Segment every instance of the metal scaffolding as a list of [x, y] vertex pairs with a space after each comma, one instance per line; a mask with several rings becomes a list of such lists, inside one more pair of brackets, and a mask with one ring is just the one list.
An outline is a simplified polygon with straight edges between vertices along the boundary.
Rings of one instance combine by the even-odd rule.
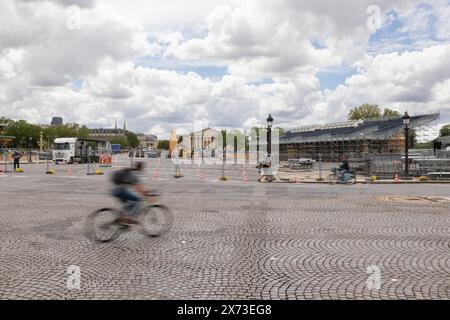
[[[289, 130], [284, 136], [280, 138], [280, 161], [288, 161], [289, 159], [308, 158], [318, 160], [320, 153], [323, 161], [340, 161], [342, 156], [346, 156], [351, 161], [360, 161], [369, 158], [371, 154], [392, 153], [402, 153], [405, 147], [404, 128], [401, 117], [392, 117], [390, 118], [381, 118], [364, 121], [345, 122], [320, 126], [311, 126]], [[436, 130], [439, 113], [417, 115], [412, 117], [410, 128], [417, 130], [417, 135], [424, 139], [430, 138], [430, 140], [434, 139], [433, 135]]]

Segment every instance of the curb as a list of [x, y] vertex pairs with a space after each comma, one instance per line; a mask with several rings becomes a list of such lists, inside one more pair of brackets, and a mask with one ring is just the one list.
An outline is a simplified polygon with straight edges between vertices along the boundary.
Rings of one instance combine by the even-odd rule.
[[[357, 181], [356, 184], [409, 184], [450, 184], [450, 180], [430, 181], [400, 181], [396, 182], [387, 180], [388, 181], [384, 181], [383, 180], [379, 181]], [[288, 179], [284, 178], [283, 177], [280, 181], [276, 181], [276, 183], [291, 183], [318, 184], [330, 184], [329, 182], [323, 181], [301, 181], [293, 182]]]

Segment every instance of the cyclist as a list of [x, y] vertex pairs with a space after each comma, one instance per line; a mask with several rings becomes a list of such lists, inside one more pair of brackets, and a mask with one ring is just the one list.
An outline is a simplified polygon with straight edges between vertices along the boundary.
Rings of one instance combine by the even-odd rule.
[[345, 178], [345, 174], [350, 172], [350, 168], [349, 163], [347, 159], [348, 158], [344, 156], [343, 158], [342, 156], [342, 162], [339, 168], [340, 175], [339, 173], [340, 178], [340, 182], [344, 182]]
[[123, 216], [118, 219], [117, 222], [127, 224], [136, 224], [139, 222], [132, 217], [136, 212], [137, 203], [147, 197], [150, 201], [154, 200], [149, 196], [149, 192], [145, 188], [142, 183], [140, 183], [137, 173], [141, 172], [144, 168], [144, 162], [136, 162], [133, 168], [128, 168], [120, 170], [114, 173], [112, 178], [114, 186], [112, 193], [112, 195], [124, 203], [126, 209]]

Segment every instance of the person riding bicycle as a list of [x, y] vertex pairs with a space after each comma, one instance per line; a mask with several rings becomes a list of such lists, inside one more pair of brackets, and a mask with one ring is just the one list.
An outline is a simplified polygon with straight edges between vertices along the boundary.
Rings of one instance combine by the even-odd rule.
[[112, 180], [115, 188], [112, 191], [112, 195], [124, 203], [126, 210], [124, 211], [125, 215], [118, 219], [118, 223], [132, 224], [136, 224], [139, 222], [131, 217], [136, 213], [137, 203], [145, 198], [150, 198], [149, 193], [140, 181], [137, 173], [142, 171], [144, 168], [144, 162], [136, 162], [133, 168], [128, 168], [117, 171], [113, 174]]
[[339, 173], [341, 183], [342, 182], [344, 182], [345, 178], [345, 174], [350, 172], [350, 168], [349, 163], [346, 157], [343, 157], [342, 160], [342, 162], [339, 168]]

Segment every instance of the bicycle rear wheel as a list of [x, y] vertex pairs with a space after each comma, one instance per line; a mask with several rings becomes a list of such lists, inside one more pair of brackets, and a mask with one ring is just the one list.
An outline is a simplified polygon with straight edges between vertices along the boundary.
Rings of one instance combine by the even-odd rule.
[[166, 232], [172, 227], [174, 220], [174, 215], [168, 207], [161, 205], [150, 205], [144, 208], [143, 208], [139, 217], [140, 224], [142, 225], [141, 232], [149, 236], [154, 237], [161, 235]]
[[122, 216], [121, 212], [118, 210], [110, 208], [104, 208], [96, 211], [90, 214], [87, 218], [85, 224], [85, 234], [90, 240], [102, 242], [107, 242], [115, 239], [118, 235], [123, 226], [116, 223], [116, 220]]

